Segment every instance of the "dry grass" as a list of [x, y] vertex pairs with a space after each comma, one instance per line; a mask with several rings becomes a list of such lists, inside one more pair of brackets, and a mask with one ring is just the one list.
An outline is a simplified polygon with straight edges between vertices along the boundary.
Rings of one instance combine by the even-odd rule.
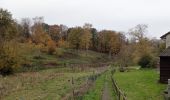
[[87, 79], [84, 78], [88, 76], [93, 73], [91, 72], [73, 72], [75, 73], [64, 71], [58, 71], [62, 69], [50, 69], [46, 70], [43, 70], [39, 72], [34, 72], [20, 73], [18, 74], [5, 77], [0, 77], [0, 96], [2, 100], [6, 100], [23, 99], [27, 100], [34, 99], [53, 99], [58, 100], [68, 92], [69, 92], [72, 87], [71, 86], [71, 78], [74, 77], [75, 83], [75, 88], [78, 87]]

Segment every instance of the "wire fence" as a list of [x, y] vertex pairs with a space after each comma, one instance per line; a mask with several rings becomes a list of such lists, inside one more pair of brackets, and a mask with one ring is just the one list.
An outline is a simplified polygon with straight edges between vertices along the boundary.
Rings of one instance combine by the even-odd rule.
[[[103, 65], [107, 65], [105, 64], [97, 64], [98, 66], [92, 73], [92, 74], [86, 77], [84, 77], [84, 79], [82, 80], [84, 80], [83, 84], [79, 87], [77, 87], [79, 88], [75, 87], [77, 81], [76, 80], [74, 77], [71, 78], [70, 85], [72, 87], [72, 91], [69, 91], [71, 92], [67, 94], [69, 95], [65, 95], [62, 99], [63, 100], [82, 100], [83, 95], [93, 86], [97, 78], [101, 76], [100, 75], [106, 72], [107, 71], [107, 67]], [[84, 68], [83, 70], [89, 69], [88, 67], [96, 66], [96, 63], [95, 65], [93, 64], [86, 64], [82, 65], [81, 63], [81, 65], [77, 64], [73, 64], [71, 67], [74, 73], [74, 70], [80, 70], [78, 69], [79, 67], [81, 72], [82, 69], [80, 68]]]

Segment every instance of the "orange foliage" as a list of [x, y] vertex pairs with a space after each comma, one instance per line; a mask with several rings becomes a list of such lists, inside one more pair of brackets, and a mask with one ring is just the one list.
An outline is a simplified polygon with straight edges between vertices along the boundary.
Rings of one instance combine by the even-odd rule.
[[55, 52], [56, 48], [56, 44], [53, 40], [49, 40], [47, 43], [48, 48], [48, 52], [49, 54], [53, 54]]

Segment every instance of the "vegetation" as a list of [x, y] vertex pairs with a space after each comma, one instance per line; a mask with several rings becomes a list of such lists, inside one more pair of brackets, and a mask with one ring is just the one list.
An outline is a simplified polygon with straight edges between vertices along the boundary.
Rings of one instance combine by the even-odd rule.
[[110, 71], [108, 71], [106, 72], [99, 77], [96, 81], [93, 87], [83, 96], [83, 100], [100, 100], [101, 99], [103, 95], [102, 95], [105, 88], [105, 86], [107, 86], [107, 90], [109, 94], [108, 95], [110, 99], [112, 98], [116, 99], [116, 96], [113, 90], [112, 83], [111, 79], [110, 78], [111, 74]]
[[[166, 86], [157, 83], [157, 73], [150, 69], [127, 72], [123, 69], [128, 69], [129, 66], [134, 65], [139, 65], [144, 68], [153, 67], [154, 69], [159, 53], [165, 48], [165, 44], [156, 39], [152, 39], [146, 36], [147, 29], [147, 25], [140, 24], [130, 30], [126, 33], [120, 32], [113, 30], [106, 30], [106, 29], [99, 31], [90, 24], [86, 23], [82, 26], [72, 27], [68, 27], [64, 25], [50, 25], [44, 22], [44, 17], [24, 18], [19, 21], [13, 19], [11, 13], [7, 10], [0, 8], [0, 99], [4, 100], [23, 99], [44, 99], [42, 100], [50, 99], [61, 100], [66, 95], [72, 93], [74, 87], [75, 88], [76, 89], [82, 87], [82, 84], [87, 82], [88, 77], [94, 72], [100, 73], [106, 70], [106, 65], [111, 64], [115, 66], [119, 66], [121, 71], [126, 73], [116, 73], [115, 77], [118, 83], [125, 92], [127, 92], [127, 98], [134, 100], [144, 100], [149, 98], [154, 100], [162, 98], [160, 94]], [[94, 86], [85, 94], [82, 96], [84, 100], [91, 100], [89, 99], [97, 100], [101, 99], [101, 96], [106, 83], [109, 88], [109, 92], [113, 98], [115, 97], [111, 87], [110, 73], [109, 71], [102, 74], [97, 79]], [[72, 83], [73, 85], [72, 79], [74, 79], [75, 83], [73, 88]], [[134, 93], [137, 89], [138, 91]]]
[[0, 90], [0, 99], [3, 100], [23, 99], [44, 99], [42, 100], [51, 99], [60, 100], [64, 95], [71, 91], [72, 87], [71, 84], [71, 80], [73, 76], [75, 81], [74, 87], [77, 88], [84, 82], [85, 82], [86, 78], [87, 77], [93, 73], [89, 71], [87, 72], [81, 72], [77, 71], [73, 73], [71, 70], [72, 69], [64, 68], [59, 68], [57, 69], [52, 69], [44, 70], [37, 72], [21, 73], [14, 76], [8, 76], [4, 78], [2, 76], [0, 79], [1, 83], [0, 87], [4, 89], [2, 90]]
[[102, 91], [104, 86], [105, 81], [104, 83], [105, 78], [105, 74], [101, 76], [96, 80], [95, 85], [83, 98], [83, 100], [91, 100], [89, 99], [94, 100], [100, 100], [102, 95]]
[[166, 86], [167, 85], [161, 84], [158, 82], [159, 78], [158, 74], [155, 70], [151, 69], [145, 69], [143, 70], [135, 70], [128, 72], [123, 73], [119, 72], [116, 72], [114, 76], [114, 77], [117, 82], [117, 83], [122, 90], [126, 93], [128, 99], [131, 100], [144, 100], [148, 99], [153, 100], [163, 100], [163, 92]]

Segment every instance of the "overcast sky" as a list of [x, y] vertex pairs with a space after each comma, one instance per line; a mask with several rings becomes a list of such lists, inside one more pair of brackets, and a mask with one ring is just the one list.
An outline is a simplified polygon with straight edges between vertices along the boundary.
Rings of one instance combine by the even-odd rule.
[[63, 24], [69, 26], [69, 27], [82, 25], [87, 22], [90, 23], [99, 30], [105, 29], [109, 29], [117, 31], [122, 31], [126, 32], [131, 28], [137, 25], [138, 24], [147, 24], [148, 26], [148, 33], [150, 37], [156, 37], [158, 38], [165, 33], [169, 31], [170, 31], [170, 7], [169, 9], [170, 0], [0, 0], [0, 7], [7, 9], [13, 14], [13, 18], [18, 19], [26, 17], [28, 17], [32, 18], [36, 16], [44, 16], [45, 22], [49, 24]]

